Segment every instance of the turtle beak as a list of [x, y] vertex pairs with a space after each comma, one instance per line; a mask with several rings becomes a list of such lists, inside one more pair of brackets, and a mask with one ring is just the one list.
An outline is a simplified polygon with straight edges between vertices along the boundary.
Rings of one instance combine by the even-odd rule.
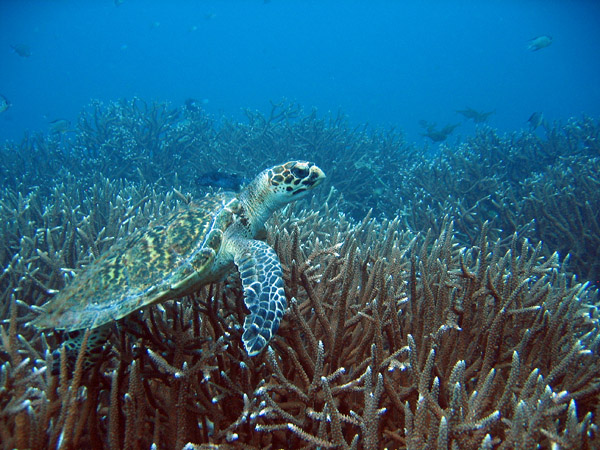
[[316, 165], [312, 165], [310, 168], [310, 172], [308, 176], [301, 183], [308, 188], [313, 188], [320, 184], [324, 180], [326, 176], [324, 172]]

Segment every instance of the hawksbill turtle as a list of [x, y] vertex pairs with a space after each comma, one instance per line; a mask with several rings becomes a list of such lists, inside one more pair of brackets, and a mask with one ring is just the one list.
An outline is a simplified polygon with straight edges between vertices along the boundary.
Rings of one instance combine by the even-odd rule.
[[80, 349], [83, 335], [82, 330], [91, 329], [84, 362], [88, 366], [93, 364], [110, 333], [111, 324], [146, 306], [187, 295], [209, 283], [221, 281], [237, 266], [242, 283], [245, 304], [250, 312], [244, 319], [242, 340], [248, 356], [258, 355], [267, 345], [276, 332], [287, 305], [280, 263], [276, 252], [266, 243], [256, 238], [273, 211], [305, 195], [325, 179], [325, 173], [313, 163], [302, 161], [290, 161], [264, 170], [239, 193], [222, 193], [209, 196], [176, 212], [169, 217], [133, 234], [114, 246], [89, 265], [54, 297], [40, 308], [41, 312], [31, 323], [38, 329], [52, 328], [69, 332], [71, 337], [64, 342], [67, 357], [70, 364], [75, 360]]

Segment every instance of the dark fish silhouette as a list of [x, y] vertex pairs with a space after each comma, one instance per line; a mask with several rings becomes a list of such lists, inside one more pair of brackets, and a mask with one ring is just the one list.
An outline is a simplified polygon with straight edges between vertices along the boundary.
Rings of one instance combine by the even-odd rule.
[[528, 45], [528, 49], [532, 51], [537, 51], [546, 47], [547, 47], [552, 44], [553, 40], [554, 39], [550, 36], [543, 35], [537, 37], [530, 40]]
[[532, 113], [527, 122], [529, 123], [530, 131], [535, 131], [538, 127], [542, 125], [544, 121], [543, 113], [541, 112], [535, 112], [533, 113]]
[[455, 128], [461, 124], [449, 124], [440, 130], [436, 129], [436, 123], [429, 123], [424, 120], [420, 120], [419, 123], [423, 128], [426, 128], [426, 132], [420, 135], [430, 138], [433, 142], [441, 142], [446, 140], [449, 135], [453, 132]]
[[238, 191], [242, 186], [246, 184], [248, 180], [244, 177], [240, 175], [231, 173], [215, 171], [211, 171], [199, 175], [196, 179], [196, 184], [200, 186], [211, 186], [213, 187], [231, 191]]
[[465, 118], [473, 120], [476, 123], [482, 123], [486, 121], [489, 116], [496, 111], [484, 112], [480, 112], [469, 107], [464, 110], [456, 110], [456, 112], [464, 116]]
[[30, 57], [32, 54], [31, 50], [29, 46], [25, 44], [17, 44], [13, 45], [10, 45], [14, 52], [18, 55], [22, 57]]

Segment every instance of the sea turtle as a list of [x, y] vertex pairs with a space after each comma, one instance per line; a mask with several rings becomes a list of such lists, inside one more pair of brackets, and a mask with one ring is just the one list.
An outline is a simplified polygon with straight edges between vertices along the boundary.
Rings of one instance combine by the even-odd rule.
[[31, 323], [39, 329], [51, 328], [73, 332], [64, 344], [69, 363], [75, 360], [80, 348], [83, 335], [81, 330], [92, 329], [87, 346], [86, 365], [93, 364], [109, 334], [112, 323], [146, 306], [187, 295], [204, 285], [222, 280], [237, 266], [242, 282], [245, 304], [250, 312], [244, 319], [242, 340], [248, 356], [258, 355], [267, 345], [277, 330], [287, 304], [279, 259], [274, 250], [265, 242], [255, 239], [274, 210], [302, 197], [322, 182], [325, 176], [322, 170], [313, 163], [302, 161], [291, 161], [262, 171], [241, 193], [222, 193], [205, 197], [197, 203], [181, 209], [166, 219], [134, 233], [92, 262], [53, 298], [41, 307], [41, 313]]

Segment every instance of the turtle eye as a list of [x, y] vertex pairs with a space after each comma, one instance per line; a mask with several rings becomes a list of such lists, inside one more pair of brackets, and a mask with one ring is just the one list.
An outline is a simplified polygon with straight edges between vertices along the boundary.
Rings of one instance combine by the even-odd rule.
[[309, 169], [305, 167], [299, 166], [301, 167], [296, 166], [291, 169], [292, 174], [296, 177], [302, 179], [306, 178], [309, 174]]

